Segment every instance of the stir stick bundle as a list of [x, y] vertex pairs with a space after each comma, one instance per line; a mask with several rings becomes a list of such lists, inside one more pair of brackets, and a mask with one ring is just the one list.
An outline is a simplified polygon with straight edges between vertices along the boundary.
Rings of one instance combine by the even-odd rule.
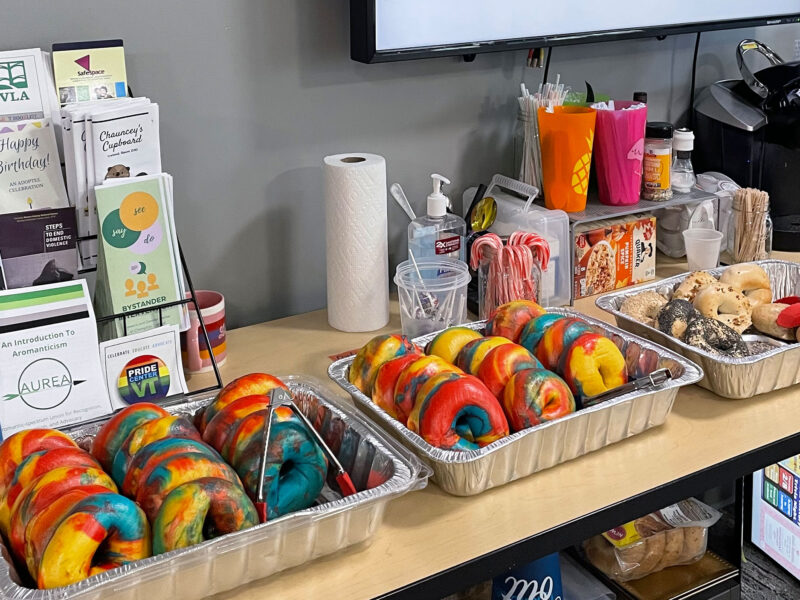
[[751, 188], [736, 189], [733, 202], [735, 226], [733, 245], [733, 257], [736, 262], [746, 262], [768, 258], [767, 243], [767, 224], [769, 205], [769, 196], [766, 192]]
[[531, 95], [524, 83], [520, 84], [522, 96], [518, 98], [524, 128], [522, 157], [519, 174], [519, 180], [542, 189], [541, 172], [542, 174], [541, 154], [539, 142], [538, 111], [540, 107], [550, 110], [555, 106], [562, 106], [568, 91], [564, 85], [560, 83], [560, 75], [557, 75], [555, 83], [540, 84], [538, 92]]

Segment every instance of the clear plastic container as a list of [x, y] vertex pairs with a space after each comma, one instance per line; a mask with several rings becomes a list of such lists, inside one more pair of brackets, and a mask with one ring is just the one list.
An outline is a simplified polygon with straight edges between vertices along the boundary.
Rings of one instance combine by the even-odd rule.
[[515, 300], [530, 300], [540, 302], [540, 296], [542, 272], [538, 264], [534, 260], [530, 272], [524, 273], [518, 272], [513, 266], [498, 260], [496, 254], [491, 248], [487, 248], [479, 265], [478, 274], [479, 319], [488, 319], [489, 315], [499, 306], [507, 302]]
[[398, 265], [394, 279], [398, 291], [402, 331], [404, 335], [413, 338], [466, 322], [467, 316], [467, 287], [471, 278], [468, 265], [464, 261], [448, 258], [415, 261], [409, 260]]

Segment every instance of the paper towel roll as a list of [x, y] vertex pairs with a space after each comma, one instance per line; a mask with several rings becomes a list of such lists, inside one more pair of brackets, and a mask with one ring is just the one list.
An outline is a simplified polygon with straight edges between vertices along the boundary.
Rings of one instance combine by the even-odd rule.
[[328, 322], [334, 328], [348, 332], [374, 331], [383, 327], [389, 322], [389, 297], [386, 171], [384, 158], [374, 154], [354, 153], [329, 156], [324, 159], [325, 189]]

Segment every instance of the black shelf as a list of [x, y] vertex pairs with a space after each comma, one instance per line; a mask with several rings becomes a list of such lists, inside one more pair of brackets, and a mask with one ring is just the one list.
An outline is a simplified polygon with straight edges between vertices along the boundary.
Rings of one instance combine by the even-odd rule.
[[800, 432], [685, 476], [666, 483], [553, 528], [523, 539], [504, 547], [380, 596], [388, 599], [435, 600], [557, 551], [570, 547], [592, 536], [631, 520], [717, 486], [729, 484], [758, 470], [800, 452]]

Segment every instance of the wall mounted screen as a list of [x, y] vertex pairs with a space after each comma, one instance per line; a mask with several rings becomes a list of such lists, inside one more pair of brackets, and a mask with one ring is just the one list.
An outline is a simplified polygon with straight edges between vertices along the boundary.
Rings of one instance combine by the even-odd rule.
[[800, 2], [796, 0], [674, 0], [656, 5], [650, 2], [634, 2], [630, 0], [607, 0], [603, 3], [584, 0], [444, 0], [351, 0], [351, 27], [353, 59], [369, 62], [482, 52], [545, 45], [559, 45], [613, 39], [777, 23], [800, 22]]

